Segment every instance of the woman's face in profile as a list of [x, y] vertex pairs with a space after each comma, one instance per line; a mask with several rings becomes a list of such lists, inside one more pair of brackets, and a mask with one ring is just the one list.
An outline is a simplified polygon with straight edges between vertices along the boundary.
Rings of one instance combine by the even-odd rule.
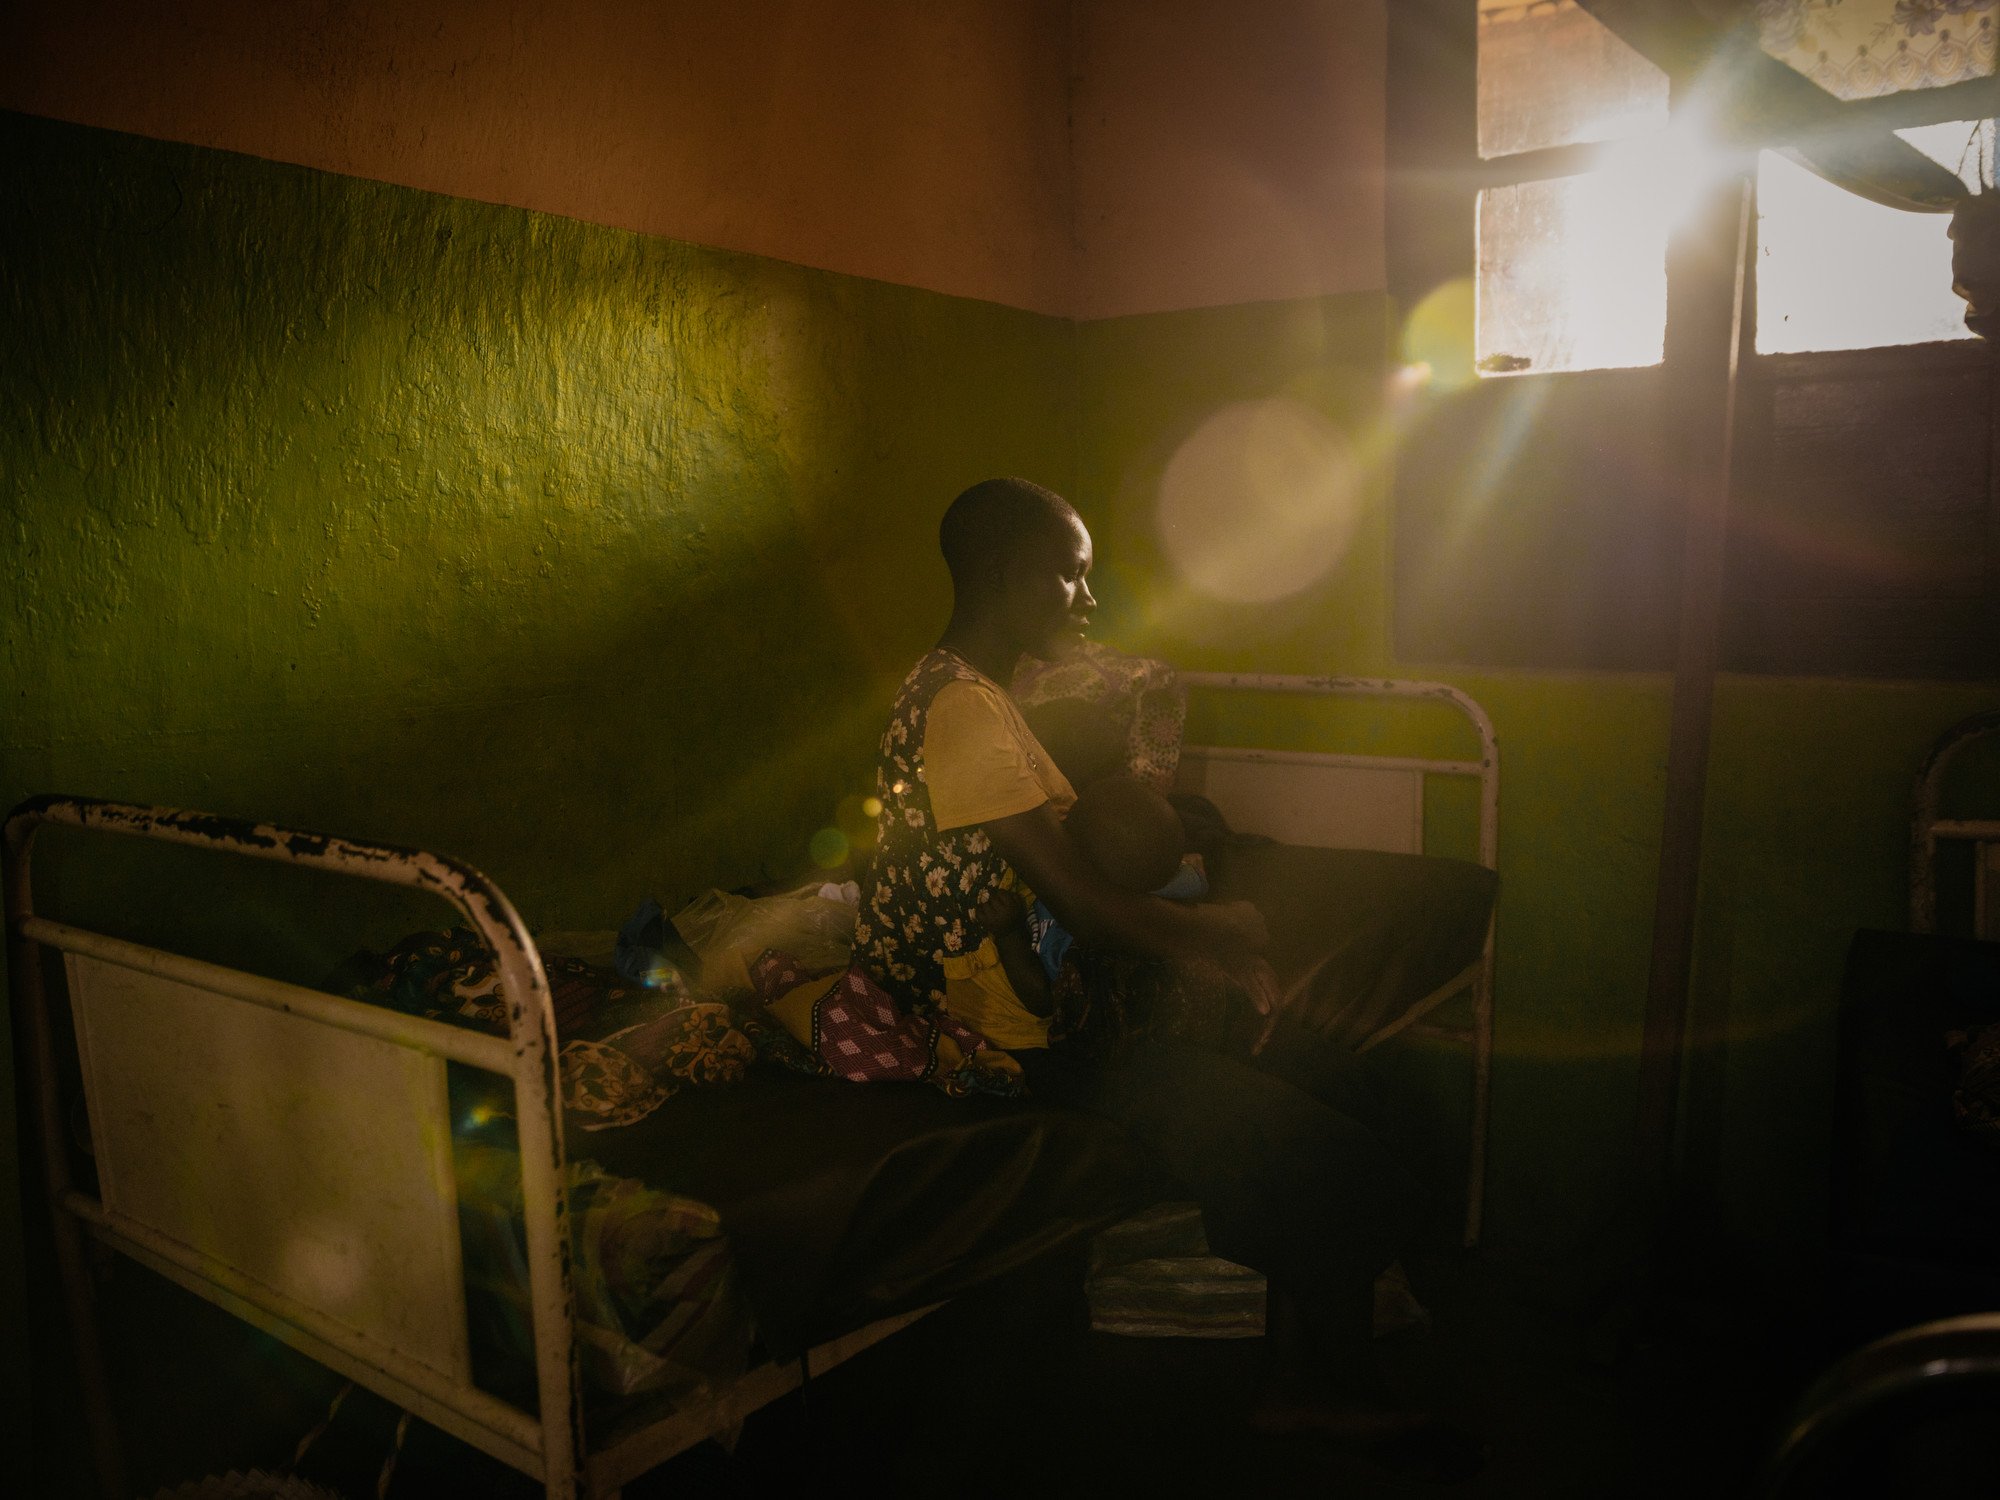
[[1055, 660], [1070, 653], [1082, 642], [1096, 601], [1087, 582], [1094, 558], [1091, 536], [1080, 520], [1071, 519], [1064, 525], [1050, 528], [1024, 548], [1008, 575], [1009, 598], [1019, 639], [1025, 652], [1045, 660]]

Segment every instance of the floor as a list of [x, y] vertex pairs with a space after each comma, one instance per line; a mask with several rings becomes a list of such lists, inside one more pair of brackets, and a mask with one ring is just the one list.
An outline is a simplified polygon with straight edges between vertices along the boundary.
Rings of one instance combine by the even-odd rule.
[[[750, 1420], [731, 1454], [707, 1444], [627, 1488], [629, 1500], [792, 1495], [801, 1489], [881, 1495], [1104, 1496], [1704, 1496], [1740, 1493], [1788, 1403], [1812, 1372], [1798, 1330], [1770, 1312], [1717, 1294], [1651, 1301], [1654, 1314], [1635, 1317], [1633, 1298], [1564, 1306], [1490, 1257], [1450, 1257], [1417, 1268], [1416, 1279], [1435, 1317], [1431, 1328], [1378, 1343], [1385, 1374], [1405, 1397], [1447, 1414], [1481, 1437], [1491, 1456], [1477, 1479], [1446, 1487], [1415, 1481], [1309, 1439], [1258, 1438], [1242, 1421], [1264, 1357], [1261, 1341], [1132, 1340], [1088, 1333], [1067, 1271], [1031, 1277], [954, 1304]], [[340, 1385], [324, 1371], [134, 1266], [118, 1262], [103, 1291], [122, 1422], [138, 1494], [230, 1468], [282, 1468]], [[428, 1427], [412, 1424], [387, 1494], [417, 1500], [530, 1497], [541, 1491]], [[392, 1407], [357, 1391], [298, 1471], [344, 1496], [373, 1497], [397, 1419]], [[50, 1417], [46, 1495], [86, 1494], [78, 1419], [72, 1405]]]

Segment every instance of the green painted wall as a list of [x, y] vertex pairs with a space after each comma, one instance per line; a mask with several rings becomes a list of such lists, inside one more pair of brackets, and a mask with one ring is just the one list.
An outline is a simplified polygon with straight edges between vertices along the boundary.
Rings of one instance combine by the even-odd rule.
[[[1392, 655], [1387, 490], [1397, 421], [1383, 394], [1395, 312], [1382, 296], [1353, 296], [1071, 324], [980, 304], [211, 152], [0, 114], [0, 632], [0, 802], [52, 787], [252, 814], [453, 850], [496, 875], [540, 928], [607, 925], [638, 899], [799, 868], [805, 835], [863, 780], [885, 696], [946, 603], [929, 527], [942, 503], [972, 477], [1018, 471], [1069, 487], [1096, 525], [1111, 632], [1195, 666], [1401, 672], [1456, 681], [1491, 709], [1503, 743], [1501, 976], [1492, 1191], [1494, 1244], [1570, 1264], [1602, 1252], [1626, 1174], [1661, 798], [1668, 693], [1661, 677], [1472, 673]], [[1834, 982], [1850, 930], [1899, 920], [1906, 788], [1924, 747], [1945, 724], [1996, 701], [1996, 687], [1726, 679], [1720, 691], [1704, 888], [1689, 1145], [1732, 1230], [1769, 1248], [1810, 1237], [1821, 1202]], [[1199, 422], [1228, 401], [1289, 395], [1349, 435], [1364, 471], [1353, 543], [1324, 579], [1288, 601], [1227, 609], [1175, 588], [1152, 524], [1161, 470]], [[88, 879], [73, 858], [54, 862], [54, 894], [160, 928], [128, 863]], [[1449, 725], [1344, 716], [1380, 748], [1448, 744]], [[1217, 725], [1311, 745], [1321, 731], [1293, 707]], [[1470, 803], [1444, 797], [1431, 818], [1441, 839], [1464, 846]], [[303, 919], [271, 917], [271, 950], [307, 949]], [[0, 1223], [0, 1277], [18, 1288], [18, 1234]], [[190, 883], [210, 911], [228, 909], [235, 887]], [[1427, 1086], [1454, 1100], [1453, 1061], [1440, 1055]]]
[[[1386, 384], [1397, 314], [1386, 296], [1359, 295], [1107, 320], [1079, 327], [1079, 498], [1097, 525], [1108, 593], [1129, 637], [1186, 663], [1216, 668], [1375, 673], [1441, 678], [1467, 689], [1491, 711], [1502, 747], [1501, 872], [1490, 1236], [1495, 1248], [1555, 1266], [1605, 1269], [1617, 1262], [1636, 1104], [1637, 1060], [1664, 789], [1668, 683], [1662, 675], [1476, 672], [1396, 657], [1391, 647], [1389, 486], [1400, 422]], [[1817, 1235], [1823, 1210], [1835, 994], [1847, 941], [1857, 926], [1900, 926], [1904, 910], [1907, 800], [1912, 777], [1932, 739], [1960, 716], [2000, 703], [2000, 684], [1934, 685], [1729, 678], [1719, 685], [1704, 861], [1687, 1140], [1697, 1179], [1711, 1186], [1725, 1240], [1775, 1258]], [[1166, 465], [1202, 422], [1228, 402], [1287, 396], [1330, 419], [1363, 460], [1359, 519], [1349, 551], [1316, 586], [1274, 604], [1222, 607], [1181, 587], [1156, 534], [1155, 506]], [[1464, 750], [1440, 718], [1386, 722], [1377, 710], [1340, 709], [1336, 719], [1372, 746]], [[1325, 740], [1299, 706], [1275, 704], [1213, 729], [1278, 736], [1300, 748]], [[1448, 1107], [1457, 1103], [1465, 1073], [1449, 1053], [1426, 1059], [1426, 1089]], [[1430, 817], [1436, 835], [1469, 848], [1470, 802], [1451, 796]]]
[[[934, 545], [935, 515], [966, 482], [1015, 471], [1070, 484], [1075, 426], [1070, 326], [1034, 314], [215, 152], [0, 114], [0, 806], [51, 788], [241, 814], [440, 848], [496, 876], [538, 929], [612, 926], [644, 895], [675, 896], [804, 867], [808, 835], [872, 777], [873, 741], [895, 681], [940, 625], [949, 595]], [[102, 875], [58, 859], [54, 892], [144, 930], [176, 927], [121, 855]], [[257, 906], [274, 961], [302, 969], [321, 958], [304, 916]], [[245, 892], [196, 862], [193, 947], [206, 945], [202, 911], [239, 921]], [[19, 1287], [17, 1224], [0, 1221], [0, 1286]], [[0, 1218], [13, 1220], [12, 1139], [4, 1139]]]

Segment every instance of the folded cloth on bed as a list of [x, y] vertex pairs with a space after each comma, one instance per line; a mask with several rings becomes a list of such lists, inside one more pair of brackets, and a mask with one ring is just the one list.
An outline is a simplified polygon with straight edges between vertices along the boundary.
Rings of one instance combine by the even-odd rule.
[[[585, 1376], [595, 1390], [614, 1397], [664, 1393], [683, 1398], [714, 1390], [746, 1370], [755, 1331], [740, 1294], [718, 1214], [706, 1204], [609, 1174], [593, 1162], [570, 1162], [566, 1175], [572, 1248], [571, 1269]], [[482, 1385], [509, 1393], [533, 1388], [532, 1345], [518, 1152], [511, 1147], [460, 1138], [454, 1149], [470, 1323]]]

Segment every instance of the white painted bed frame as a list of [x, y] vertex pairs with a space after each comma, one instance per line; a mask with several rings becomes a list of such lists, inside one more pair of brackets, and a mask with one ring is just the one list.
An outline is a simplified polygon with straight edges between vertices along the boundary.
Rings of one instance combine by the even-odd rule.
[[[1182, 673], [1181, 680], [1196, 691], [1416, 700], [1445, 705], [1464, 718], [1478, 738], [1478, 755], [1472, 759], [1414, 758], [1185, 745], [1178, 786], [1210, 797], [1237, 831], [1263, 834], [1294, 845], [1423, 853], [1424, 782], [1431, 776], [1475, 779], [1479, 788], [1477, 861], [1497, 873], [1499, 748], [1491, 719], [1479, 703], [1450, 684], [1418, 680], [1262, 674]], [[1482, 1232], [1492, 1064], [1496, 902], [1479, 959], [1365, 1039], [1360, 1050], [1367, 1051], [1406, 1031], [1467, 1043], [1472, 1052], [1472, 1097], [1463, 1242], [1476, 1247]], [[1473, 1010], [1469, 1027], [1435, 1025], [1425, 1018], [1449, 999], [1469, 993]]]
[[1972, 937], [1988, 941], [2000, 940], [2000, 818], [1945, 818], [1941, 811], [1945, 775], [1952, 761], [1973, 742], [2000, 734], [2000, 710], [1974, 716], [1951, 727], [1934, 744], [1917, 776], [1914, 793], [1910, 856], [1911, 932], [1935, 933], [1938, 927], [1936, 861], [1940, 844], [1947, 841], [1972, 843], [1974, 875]]
[[[49, 796], [22, 805], [5, 823], [4, 872], [11, 991], [21, 1014], [55, 1237], [100, 1484], [109, 1500], [128, 1496], [99, 1340], [84, 1235], [137, 1261], [542, 1484], [551, 1500], [583, 1495], [612, 1500], [624, 1484], [933, 1310], [896, 1315], [814, 1348], [800, 1360], [761, 1366], [704, 1399], [594, 1449], [586, 1440], [572, 1291], [553, 1014], [540, 956], [511, 902], [477, 870], [433, 854], [169, 810]], [[510, 1033], [504, 1038], [453, 1027], [41, 918], [32, 907], [31, 846], [46, 823], [198, 847], [418, 889], [449, 902], [496, 955]], [[1491, 867], [1497, 847], [1497, 752], [1490, 723], [1473, 700], [1443, 684], [1347, 679], [1191, 674], [1195, 689], [1435, 699], [1458, 708], [1480, 734], [1478, 761], [1422, 760], [1189, 747], [1188, 785], [1209, 790], [1241, 829], [1354, 847], [1420, 848], [1424, 775], [1475, 776], [1481, 784], [1480, 859]], [[511, 1079], [518, 1125], [539, 1418], [478, 1389], [471, 1380], [445, 1075], [452, 1061]], [[1481, 1209], [1491, 1048], [1492, 928], [1480, 961], [1368, 1041], [1375, 1046], [1455, 994], [1472, 992], [1474, 1024], [1454, 1032], [1474, 1049], [1474, 1130], [1470, 1155], [1467, 1242], [1477, 1237]], [[95, 1196], [72, 1180], [43, 967], [50, 953], [63, 954], [99, 1187]]]
[[[595, 1450], [584, 1442], [552, 1011], [541, 959], [511, 902], [478, 871], [436, 855], [188, 813], [71, 798], [39, 798], [16, 810], [4, 828], [11, 993], [22, 1013], [55, 1237], [100, 1484], [107, 1500], [128, 1500], [82, 1241], [86, 1233], [544, 1485], [548, 1497], [616, 1497], [622, 1485], [933, 1310], [898, 1315], [812, 1349], [801, 1360], [759, 1367], [713, 1395]], [[224, 851], [424, 890], [450, 903], [496, 954], [510, 1036], [474, 1032], [151, 948], [37, 916], [31, 900], [31, 846], [46, 823]], [[511, 1079], [519, 1137], [539, 1418], [478, 1389], [471, 1380], [445, 1077], [447, 1060]], [[63, 954], [100, 1188], [94, 1197], [71, 1179], [42, 964], [49, 951]]]

